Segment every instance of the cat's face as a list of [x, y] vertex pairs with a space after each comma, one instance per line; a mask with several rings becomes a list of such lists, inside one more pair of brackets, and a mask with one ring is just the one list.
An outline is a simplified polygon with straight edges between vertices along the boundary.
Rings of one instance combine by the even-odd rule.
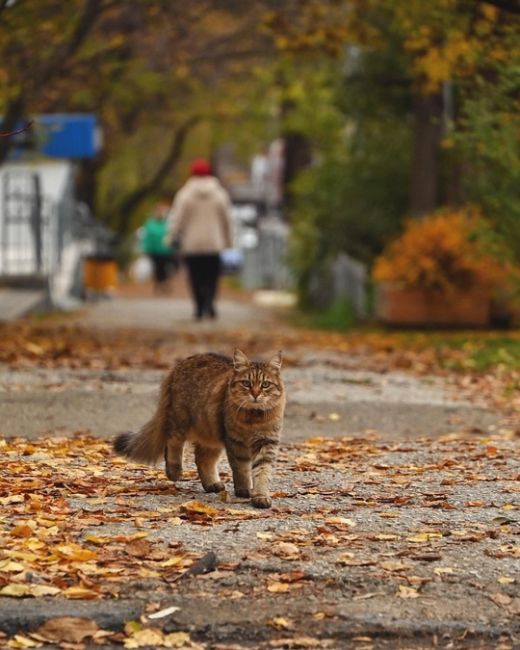
[[267, 410], [276, 405], [283, 396], [283, 384], [280, 376], [281, 362], [280, 352], [267, 363], [251, 362], [240, 350], [236, 350], [234, 358], [234, 373], [230, 385], [230, 394], [239, 409], [250, 409]]

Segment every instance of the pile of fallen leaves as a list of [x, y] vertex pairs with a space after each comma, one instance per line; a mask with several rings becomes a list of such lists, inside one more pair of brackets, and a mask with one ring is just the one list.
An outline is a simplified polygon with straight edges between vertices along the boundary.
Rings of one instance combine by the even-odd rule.
[[[300, 445], [288, 445], [282, 450], [276, 481], [284, 488], [275, 493], [275, 506], [270, 512], [254, 510], [247, 501], [235, 499], [227, 494], [203, 495], [193, 469], [187, 472], [188, 481], [175, 487], [157, 469], [132, 465], [113, 455], [107, 442], [80, 434], [66, 438], [45, 438], [33, 441], [18, 438], [0, 440], [0, 597], [86, 600], [119, 599], [135, 595], [132, 584], [147, 584], [159, 600], [175, 592], [185, 577], [208, 558], [186, 546], [202, 528], [220, 528], [236, 532], [243, 526], [258, 523], [243, 557], [218, 564], [217, 578], [272, 558], [280, 563], [251, 584], [221, 588], [217, 597], [232, 600], [282, 597], [286, 594], [319, 593], [327, 588], [312, 577], [318, 561], [347, 572], [353, 587], [352, 602], [376, 598], [421, 599], [438, 586], [444, 591], [464, 580], [475, 590], [474, 581], [453, 561], [454, 553], [508, 561], [520, 557], [517, 536], [520, 532], [517, 519], [520, 476], [512, 442], [450, 437], [441, 440], [388, 445], [371, 438], [312, 439]], [[142, 621], [129, 622], [123, 633], [100, 629], [91, 619], [51, 619], [36, 630], [15, 636], [6, 643], [13, 648], [37, 647], [45, 643], [117, 642], [128, 648], [155, 647], [203, 648], [184, 630], [165, 631], [157, 621], [162, 616], [161, 603], [150, 603]], [[485, 596], [506, 617], [520, 616], [520, 600], [515, 594], [516, 576], [497, 570], [497, 586]], [[328, 647], [326, 640], [302, 638], [296, 643], [294, 636], [269, 647]], [[267, 624], [291, 636], [297, 625], [290, 615], [276, 616]], [[317, 626], [335, 614], [317, 607], [310, 618]], [[465, 512], [494, 512], [483, 520], [470, 521]], [[485, 487], [487, 496], [478, 499], [458, 496]], [[443, 512], [441, 521], [429, 513]], [[216, 561], [210, 557], [209, 571]]]

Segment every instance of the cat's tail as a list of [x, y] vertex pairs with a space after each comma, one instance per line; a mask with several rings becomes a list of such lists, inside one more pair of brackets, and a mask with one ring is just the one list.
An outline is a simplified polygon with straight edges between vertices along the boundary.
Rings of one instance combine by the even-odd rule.
[[167, 439], [170, 433], [172, 418], [172, 409], [171, 374], [170, 372], [161, 385], [159, 401], [156, 411], [148, 423], [143, 426], [138, 433], [127, 432], [119, 434], [113, 442], [113, 448], [116, 453], [136, 461], [152, 464], [163, 455]]

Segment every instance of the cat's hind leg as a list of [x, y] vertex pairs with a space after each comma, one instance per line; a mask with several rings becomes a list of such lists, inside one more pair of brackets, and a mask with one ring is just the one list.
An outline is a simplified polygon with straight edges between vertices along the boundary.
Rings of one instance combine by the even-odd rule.
[[225, 490], [225, 485], [220, 480], [217, 464], [222, 452], [222, 448], [218, 447], [209, 447], [199, 444], [195, 444], [195, 460], [198, 471], [203, 487], [206, 492], [220, 492]]
[[183, 469], [183, 456], [185, 437], [174, 431], [167, 440], [164, 451], [165, 457], [165, 468], [167, 476], [171, 481], [176, 482], [181, 478]]

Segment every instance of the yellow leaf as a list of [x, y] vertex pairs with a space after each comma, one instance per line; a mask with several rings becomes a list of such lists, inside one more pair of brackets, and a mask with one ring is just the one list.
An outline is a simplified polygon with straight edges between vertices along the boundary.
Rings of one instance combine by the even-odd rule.
[[0, 572], [11, 573], [17, 573], [22, 571], [26, 569], [27, 567], [21, 563], [15, 562], [11, 560], [5, 560], [0, 563]]
[[350, 527], [354, 527], [357, 525], [355, 521], [351, 519], [337, 516], [339, 517], [332, 517], [328, 518], [325, 520], [327, 524], [338, 525], [342, 525]]
[[269, 532], [257, 532], [256, 535], [257, 538], [263, 541], [268, 541], [273, 539], [273, 534]]
[[71, 543], [72, 544], [64, 544], [56, 546], [55, 550], [62, 558], [73, 561], [84, 562], [89, 560], [93, 560], [97, 558], [97, 552], [83, 548], [80, 545]]
[[178, 517], [167, 518], [167, 523], [170, 525], [179, 525], [183, 523], [182, 519]]
[[438, 567], [434, 568], [434, 573], [437, 575], [449, 575], [454, 574], [457, 572], [451, 567]]
[[500, 576], [497, 578], [497, 582], [498, 582], [501, 584], [513, 584], [515, 583], [515, 579], [509, 576]]
[[148, 646], [157, 647], [163, 646], [164, 636], [160, 630], [152, 628], [138, 630], [124, 641], [125, 648], [130, 648], [130, 649]]
[[35, 596], [35, 597], [49, 595], [54, 595], [60, 592], [60, 588], [44, 585], [38, 585], [23, 583], [13, 583], [3, 587], [0, 591], [0, 596], [18, 597]]
[[433, 532], [431, 533], [420, 533], [407, 538], [409, 540], [407, 541], [422, 543], [429, 541], [431, 539], [438, 539], [442, 538], [442, 534]]
[[78, 586], [73, 586], [63, 590], [62, 594], [66, 597], [72, 599], [76, 599], [87, 600], [96, 599], [100, 597], [99, 593], [90, 589], [77, 585]]
[[289, 591], [289, 584], [287, 583], [277, 582], [273, 582], [268, 585], [267, 590], [272, 593], [284, 593], [288, 591]]
[[44, 644], [40, 641], [36, 641], [22, 635], [15, 635], [12, 639], [7, 642], [7, 647], [12, 648], [18, 649], [29, 648], [37, 648], [42, 646]]
[[169, 648], [175, 648], [184, 647], [190, 644], [190, 638], [189, 634], [185, 632], [180, 631], [168, 634], [164, 636], [163, 646]]
[[165, 567], [177, 566], [180, 564], [182, 564], [185, 559], [185, 556], [180, 555], [176, 555], [160, 563], [160, 566]]
[[419, 594], [417, 590], [413, 588], [403, 585], [399, 585], [399, 590], [397, 595], [402, 598], [405, 599], [414, 599], [419, 597]]
[[185, 512], [189, 513], [200, 514], [205, 514], [209, 516], [213, 517], [217, 515], [219, 511], [215, 508], [210, 505], [201, 502], [196, 500], [192, 500], [181, 504], [180, 509]]
[[276, 629], [283, 629], [288, 630], [293, 628], [294, 626], [293, 622], [283, 617], [275, 617], [267, 623]]

